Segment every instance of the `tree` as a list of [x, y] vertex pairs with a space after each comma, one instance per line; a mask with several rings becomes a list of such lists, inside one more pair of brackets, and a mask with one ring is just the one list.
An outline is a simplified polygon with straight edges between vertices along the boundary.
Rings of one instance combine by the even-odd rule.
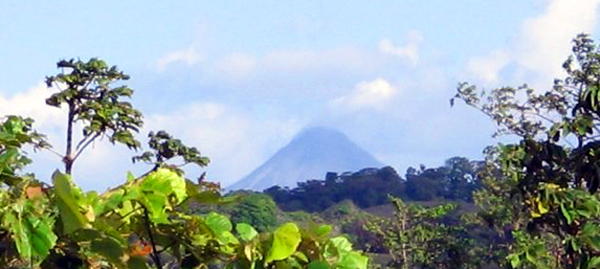
[[231, 205], [231, 218], [234, 223], [246, 223], [251, 225], [260, 232], [270, 231], [276, 224], [276, 205], [272, 198], [266, 194], [254, 193], [247, 194], [243, 194], [240, 198], [238, 202]]
[[600, 203], [596, 192], [600, 183], [600, 52], [590, 36], [582, 34], [574, 39], [573, 53], [563, 65], [568, 76], [563, 80], [555, 80], [553, 88], [545, 92], [539, 92], [524, 85], [516, 88], [506, 87], [492, 90], [488, 95], [479, 92], [475, 86], [464, 83], [460, 84], [455, 98], [459, 98], [492, 118], [500, 126], [495, 135], [510, 134], [517, 136], [520, 140], [517, 144], [500, 145], [489, 150], [490, 156], [489, 167], [500, 172], [501, 178], [488, 177], [484, 179], [485, 188], [477, 196], [476, 201], [484, 205], [485, 215], [497, 224], [511, 223], [514, 240], [508, 248], [508, 260], [513, 268], [600, 268]]
[[465, 226], [459, 225], [448, 225], [443, 222], [443, 218], [456, 209], [456, 204], [445, 204], [434, 207], [427, 208], [414, 204], [405, 204], [401, 199], [390, 197], [395, 211], [393, 219], [386, 219], [382, 218], [370, 221], [365, 227], [377, 235], [384, 243], [392, 257], [391, 266], [404, 269], [413, 268], [480, 268], [483, 261], [483, 249], [476, 244], [473, 239], [468, 236]]
[[[103, 135], [107, 135], [110, 142], [123, 144], [132, 149], [140, 148], [140, 142], [136, 140], [133, 134], [139, 130], [143, 124], [141, 112], [133, 108], [129, 102], [120, 101], [122, 97], [132, 97], [133, 90], [126, 86], [111, 87], [112, 83], [128, 80], [129, 76], [118, 70], [116, 66], [109, 67], [104, 61], [93, 58], [86, 62], [72, 60], [60, 60], [56, 65], [64, 72], [46, 78], [47, 87], [58, 87], [59, 92], [46, 99], [46, 103], [51, 106], [60, 107], [64, 104], [68, 108], [66, 143], [65, 153], [62, 157], [65, 167], [65, 172], [70, 175], [74, 163], [88, 145]], [[83, 122], [83, 138], [77, 142], [75, 149], [73, 149], [74, 142], [73, 137], [73, 127], [76, 122]]]

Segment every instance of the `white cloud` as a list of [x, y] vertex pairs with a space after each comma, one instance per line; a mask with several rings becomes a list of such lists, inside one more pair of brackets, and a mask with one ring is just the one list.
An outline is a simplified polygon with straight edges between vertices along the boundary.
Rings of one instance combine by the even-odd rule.
[[0, 116], [5, 115], [19, 115], [33, 118], [35, 121], [35, 128], [55, 128], [64, 122], [66, 118], [66, 114], [58, 108], [50, 107], [45, 103], [45, 99], [49, 97], [53, 93], [57, 90], [47, 88], [44, 83], [40, 83], [37, 85], [22, 93], [15, 94], [14, 96], [4, 96], [0, 95]]
[[598, 9], [600, 6], [600, 1], [596, 0], [581, 0], [577, 1], [567, 0], [552, 0], [548, 5], [544, 13], [537, 17], [526, 20], [523, 24], [519, 39], [517, 60], [521, 66], [529, 70], [539, 72], [542, 80], [551, 81], [555, 78], [563, 76], [562, 63], [570, 52], [572, 38], [578, 34], [584, 32], [592, 32], [596, 25], [598, 18]]
[[163, 72], [169, 65], [174, 63], [181, 62], [185, 63], [188, 66], [192, 66], [200, 62], [203, 57], [199, 53], [195, 46], [191, 46], [185, 49], [176, 51], [169, 53], [162, 57], [157, 61], [156, 66], [159, 72]]
[[[59, 90], [55, 88], [47, 88], [44, 83], [40, 83], [26, 91], [10, 96], [0, 96], [0, 115], [19, 115], [29, 117], [35, 120], [34, 129], [47, 136], [47, 140], [52, 144], [54, 152], [63, 153], [65, 144], [66, 109], [47, 106], [44, 100]], [[133, 154], [126, 152], [123, 147], [111, 145], [104, 139], [95, 142], [89, 146], [74, 165], [74, 180], [86, 189], [92, 188], [101, 189], [124, 182], [126, 170], [129, 158], [118, 158], [114, 156], [129, 156]], [[55, 169], [64, 169], [60, 158], [46, 149], [35, 154], [29, 153], [34, 162], [25, 169], [29, 171], [33, 171], [39, 179], [49, 182], [51, 175]], [[76, 124], [74, 130], [74, 140], [78, 141], [81, 134], [80, 124]], [[102, 181], [98, 181], [98, 175], [105, 177]], [[106, 167], [113, 168], [107, 171]], [[115, 169], [117, 167], [123, 170]]]
[[486, 83], [497, 83], [501, 72], [510, 64], [516, 67], [514, 77], [508, 78], [512, 81], [527, 82], [537, 88], [547, 88], [555, 78], [560, 78], [564, 76], [562, 64], [571, 52], [572, 40], [576, 35], [583, 32], [590, 33], [594, 31], [598, 20], [598, 10], [600, 6], [600, 0], [582, 0], [578, 1], [566, 0], [550, 0], [543, 13], [537, 16], [525, 20], [511, 45], [505, 48], [495, 50], [487, 55], [474, 57], [468, 61], [465, 72], [468, 76], [474, 76]]
[[499, 74], [501, 70], [505, 68], [507, 64], [511, 61], [510, 57], [506, 51], [502, 50], [493, 50], [490, 54], [483, 56], [473, 58], [468, 61], [466, 69], [468, 76], [471, 77], [473, 76], [481, 80], [486, 84], [496, 84], [499, 79]]
[[389, 83], [389, 82], [382, 78], [377, 78], [376, 80], [361, 82], [357, 84], [352, 92], [347, 95], [336, 98], [330, 102], [330, 106], [336, 110], [355, 111], [367, 108], [375, 109], [377, 110], [383, 108], [388, 101], [395, 95], [398, 93], [398, 90]]
[[245, 78], [252, 74], [256, 70], [257, 66], [257, 61], [254, 56], [248, 54], [236, 53], [237, 54], [232, 54], [218, 61], [215, 65], [215, 69], [216, 71], [224, 74], [229, 77], [239, 79]]
[[186, 145], [198, 147], [202, 154], [210, 158], [211, 162], [207, 168], [208, 174], [208, 180], [221, 182], [225, 186], [241, 178], [250, 172], [268, 158], [272, 152], [285, 144], [303, 125], [296, 120], [271, 118], [267, 119], [258, 119], [224, 104], [206, 103], [194, 103], [167, 114], [151, 115], [147, 118], [148, 130], [164, 130], [181, 139]]
[[379, 50], [382, 52], [394, 55], [402, 58], [406, 58], [413, 66], [416, 66], [419, 62], [420, 57], [419, 52], [419, 47], [423, 41], [423, 38], [420, 32], [412, 30], [408, 34], [408, 40], [404, 46], [396, 47], [390, 40], [386, 39], [381, 40], [379, 44]]

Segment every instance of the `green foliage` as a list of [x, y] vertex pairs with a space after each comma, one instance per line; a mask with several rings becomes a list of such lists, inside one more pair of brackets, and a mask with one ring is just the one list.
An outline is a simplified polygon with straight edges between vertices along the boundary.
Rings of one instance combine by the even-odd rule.
[[209, 158], [200, 155], [200, 151], [194, 147], [187, 147], [178, 139], [173, 138], [172, 136], [165, 131], [159, 131], [155, 134], [153, 131], [148, 134], [149, 140], [148, 144], [152, 151], [148, 151], [138, 156], [132, 158], [133, 162], [140, 161], [155, 165], [155, 169], [166, 165], [166, 161], [180, 156], [184, 162], [178, 166], [170, 165], [171, 168], [181, 166], [192, 163], [197, 165], [200, 167], [205, 167], [209, 162]]
[[[25, 154], [21, 148], [25, 145], [32, 145], [36, 149], [48, 148], [49, 144], [45, 141], [45, 137], [32, 129], [33, 120], [28, 118], [24, 118], [17, 116], [7, 116], [0, 124], [0, 186], [4, 184], [10, 186], [14, 186], [20, 183], [22, 175], [19, 175], [19, 171], [31, 161]], [[32, 178], [32, 175], [27, 176]]]
[[[118, 98], [131, 96], [132, 90], [124, 86], [114, 88], [108, 87], [111, 82], [129, 78], [114, 67], [108, 68], [103, 61], [93, 59], [88, 62], [62, 61], [57, 66], [72, 71], [47, 78], [48, 84], [67, 87], [46, 100], [49, 105], [56, 106], [67, 104], [69, 108], [67, 148], [65, 157], [66, 173], [56, 171], [52, 177], [52, 187], [34, 179], [33, 175], [19, 175], [20, 170], [31, 161], [25, 157], [22, 146], [29, 144], [39, 148], [48, 146], [43, 137], [32, 130], [32, 120], [11, 116], [4, 118], [0, 126], [0, 268], [24, 267], [31, 268], [174, 268], [206, 268], [217, 263], [227, 268], [249, 269], [260, 268], [366, 268], [368, 261], [366, 257], [345, 245], [336, 244], [339, 239], [329, 237], [330, 228], [320, 227], [310, 230], [302, 230], [292, 223], [285, 224], [272, 233], [259, 233], [249, 224], [237, 223], [234, 235], [233, 224], [227, 216], [213, 212], [203, 215], [188, 214], [186, 209], [191, 202], [200, 205], [220, 204], [229, 200], [220, 196], [218, 185], [201, 180], [196, 184], [184, 178], [182, 171], [164, 163], [172, 157], [182, 157], [184, 162], [205, 166], [209, 161], [194, 148], [189, 148], [165, 132], [150, 134], [152, 154], [145, 154], [156, 166], [149, 172], [137, 178], [130, 172], [123, 184], [100, 194], [82, 191], [72, 180], [70, 173], [74, 161], [88, 144], [100, 135], [108, 134], [111, 141], [125, 144], [131, 148], [138, 148], [139, 144], [132, 135], [141, 125], [141, 114]], [[84, 122], [83, 139], [74, 155], [71, 147], [72, 125], [76, 120]], [[264, 195], [257, 200], [253, 198], [248, 201], [260, 209], [274, 207], [274, 202]]]
[[271, 250], [267, 253], [266, 262], [281, 260], [285, 259], [289, 257], [295, 252], [301, 241], [301, 234], [299, 228], [293, 223], [287, 223], [277, 229], [276, 229], [273, 235], [273, 241]]
[[[93, 58], [86, 62], [72, 59], [59, 61], [56, 66], [64, 72], [46, 78], [47, 87], [57, 87], [60, 91], [53, 94], [46, 100], [46, 104], [56, 107], [67, 106], [68, 111], [67, 130], [67, 148], [63, 159], [66, 173], [70, 174], [73, 164], [86, 147], [97, 138], [103, 135], [107, 135], [110, 142], [123, 144], [132, 149], [138, 149], [142, 145], [135, 139], [134, 134], [143, 126], [142, 113], [132, 107], [130, 102], [121, 101], [122, 98], [130, 98], [133, 94], [133, 90], [126, 86], [111, 87], [111, 83], [128, 80], [129, 76], [118, 70], [116, 66], [109, 67], [104, 61]], [[77, 144], [74, 152], [73, 147], [73, 126], [74, 122], [83, 122], [82, 138]]]
[[573, 54], [563, 65], [568, 77], [563, 80], [555, 80], [554, 87], [541, 94], [525, 85], [517, 88], [506, 87], [492, 90], [488, 96], [478, 92], [475, 86], [460, 83], [456, 97], [487, 114], [500, 126], [495, 135], [508, 134], [516, 135], [520, 141], [514, 144], [498, 146], [489, 150], [488, 171], [484, 176], [484, 188], [474, 195], [484, 211], [480, 214], [482, 221], [498, 229], [509, 229], [514, 238], [500, 250], [508, 253], [506, 261], [514, 268], [596, 268], [600, 259], [598, 229], [600, 218], [599, 212], [600, 206], [597, 191], [600, 181], [600, 144], [598, 140], [600, 117], [599, 96], [600, 74], [600, 52], [596, 44], [586, 35], [581, 34], [574, 41]]
[[441, 220], [457, 208], [452, 204], [444, 204], [439, 206], [428, 208], [413, 204], [408, 206], [399, 198], [389, 197], [396, 210], [394, 219], [374, 219], [365, 226], [381, 238], [388, 249], [392, 259], [391, 266], [402, 268], [480, 268], [483, 263], [482, 256], [483, 249], [477, 246], [473, 239], [468, 237], [465, 225], [448, 225]]
[[253, 227], [248, 224], [244, 223], [238, 223], [236, 226], [236, 230], [240, 237], [243, 241], [250, 241], [258, 235], [258, 233]]
[[309, 180], [305, 182], [300, 182], [297, 187], [292, 189], [275, 186], [263, 191], [273, 198], [282, 210], [289, 211], [321, 212], [335, 204], [345, 200], [350, 200], [361, 208], [368, 208], [374, 206], [388, 204], [387, 195], [393, 195], [407, 200], [420, 201], [447, 200], [472, 202], [471, 192], [479, 186], [475, 178], [481, 163], [458, 157], [454, 157], [447, 160], [445, 165], [435, 168], [423, 168], [418, 171], [412, 168], [407, 171], [405, 179], [401, 178], [392, 167], [384, 167], [380, 169], [369, 168], [353, 173], [344, 173], [340, 175], [336, 173], [327, 173], [324, 180]]
[[245, 194], [241, 194], [238, 201], [228, 206], [228, 210], [234, 223], [246, 223], [251, 225], [260, 232], [269, 231], [274, 227], [277, 221], [276, 218], [276, 204], [268, 195], [257, 193], [249, 193]]

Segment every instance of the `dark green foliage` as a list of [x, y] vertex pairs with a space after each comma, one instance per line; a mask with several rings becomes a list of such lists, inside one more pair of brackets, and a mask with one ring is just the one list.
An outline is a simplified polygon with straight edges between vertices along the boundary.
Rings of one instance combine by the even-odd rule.
[[189, 164], [194, 164], [200, 167], [206, 167], [210, 161], [209, 158], [201, 155], [199, 150], [194, 147], [189, 147], [184, 145], [181, 140], [173, 138], [170, 134], [165, 131], [158, 131], [157, 133], [151, 132], [148, 134], [149, 140], [148, 145], [152, 151], [147, 151], [140, 155], [132, 157], [132, 162], [141, 161], [154, 165], [153, 171], [163, 166], [167, 165], [167, 161], [179, 157], [183, 159], [183, 163], [176, 165], [172, 164], [168, 166], [172, 168], [177, 168]]
[[231, 218], [234, 223], [246, 223], [251, 225], [260, 232], [269, 231], [276, 225], [276, 204], [270, 196], [258, 193], [250, 193], [248, 194], [242, 194], [237, 202], [228, 206], [230, 209]]
[[480, 268], [483, 263], [482, 259], [484, 250], [468, 233], [466, 227], [458, 223], [450, 224], [446, 219], [450, 213], [456, 209], [456, 204], [445, 204], [428, 208], [413, 204], [406, 204], [400, 199], [390, 197], [395, 210], [395, 215], [394, 219], [374, 218], [366, 224], [367, 228], [380, 238], [392, 257], [391, 268]]
[[501, 127], [496, 134], [512, 134], [518, 137], [519, 143], [498, 146], [489, 151], [488, 167], [501, 173], [493, 172], [483, 176], [483, 189], [476, 191], [475, 200], [484, 210], [480, 215], [483, 222], [499, 231], [508, 225], [512, 237], [507, 245], [496, 247], [508, 254], [506, 262], [514, 268], [600, 268], [600, 203], [596, 192], [600, 181], [600, 143], [598, 139], [600, 122], [600, 50], [588, 36], [581, 34], [574, 41], [573, 54], [563, 65], [568, 77], [563, 80], [555, 80], [554, 86], [548, 91], [539, 93], [526, 85], [516, 88], [507, 87], [492, 90], [489, 95], [480, 94], [474, 86], [461, 83], [456, 96], [490, 116]]
[[4, 184], [10, 186], [14, 186], [20, 182], [19, 172], [28, 164], [31, 163], [31, 159], [28, 158], [22, 148], [26, 144], [32, 145], [36, 149], [47, 148], [51, 146], [45, 140], [45, 136], [35, 132], [32, 128], [33, 120], [28, 118], [24, 118], [17, 116], [7, 116], [3, 120], [0, 126], [0, 187]]
[[386, 167], [379, 169], [371, 168], [352, 173], [344, 173], [340, 175], [333, 173], [327, 173], [324, 180], [311, 180], [299, 183], [297, 188], [291, 189], [276, 186], [263, 191], [274, 199], [283, 211], [294, 211], [301, 210], [309, 212], [320, 212], [333, 205], [347, 199], [352, 201], [361, 208], [366, 208], [388, 203], [387, 195], [393, 195], [409, 200], [421, 201], [444, 200], [455, 200], [472, 201], [471, 192], [478, 187], [476, 172], [481, 166], [481, 162], [471, 161], [461, 157], [454, 157], [447, 160], [445, 165], [440, 167], [427, 169], [423, 167], [418, 171], [413, 168], [408, 169], [405, 180], [400, 177], [392, 167]]

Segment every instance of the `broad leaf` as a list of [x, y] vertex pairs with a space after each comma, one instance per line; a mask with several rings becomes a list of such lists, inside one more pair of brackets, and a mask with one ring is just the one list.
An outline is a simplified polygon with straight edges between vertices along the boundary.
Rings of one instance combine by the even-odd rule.
[[241, 239], [247, 242], [250, 241], [258, 235], [257, 231], [251, 226], [249, 224], [243, 223], [238, 223], [236, 226], [236, 230], [239, 235]]
[[301, 236], [300, 231], [297, 225], [293, 223], [286, 223], [280, 227], [274, 232], [273, 237], [273, 241], [271, 247], [268, 252], [266, 260], [267, 264], [272, 261], [282, 260], [287, 258], [291, 256], [296, 250], [301, 241]]
[[88, 223], [88, 221], [80, 211], [80, 209], [76, 200], [72, 193], [73, 193], [71, 186], [70, 180], [68, 175], [55, 171], [52, 177], [56, 196], [56, 205], [58, 206], [65, 233], [69, 234], [81, 228], [85, 227]]

